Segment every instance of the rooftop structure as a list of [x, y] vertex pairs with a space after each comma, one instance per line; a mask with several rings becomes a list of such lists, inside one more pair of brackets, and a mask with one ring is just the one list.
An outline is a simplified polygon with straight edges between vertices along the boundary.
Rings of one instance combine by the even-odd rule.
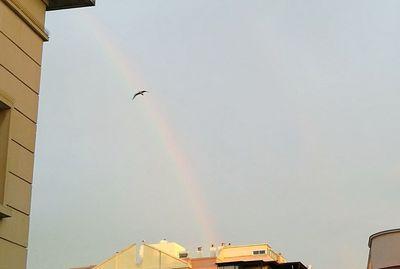
[[150, 244], [151, 247], [158, 249], [174, 257], [179, 258], [180, 258], [180, 254], [185, 253], [186, 253], [186, 249], [182, 246], [174, 242], [168, 242], [167, 240], [163, 239], [158, 243], [154, 244]]
[[[109, 258], [95, 266], [89, 269], [127, 269], [125, 268], [134, 269], [159, 269], [163, 268], [184, 269], [191, 269], [191, 265], [187, 262], [174, 256], [169, 253], [165, 252], [150, 245], [142, 244], [139, 248], [134, 244], [118, 252]], [[177, 245], [175, 242], [170, 245]], [[163, 248], [169, 250], [171, 248]]]
[[284, 257], [279, 253], [275, 252], [268, 244], [238, 245], [227, 245], [223, 244], [217, 248], [213, 244], [210, 248], [210, 256], [204, 256], [202, 247], [198, 248], [192, 258], [184, 247], [174, 242], [169, 242], [161, 239], [160, 243], [154, 244], [143, 244], [138, 248], [133, 245], [119, 252], [103, 262], [92, 268], [95, 269], [173, 269], [230, 269], [261, 269], [307, 269], [301, 262], [288, 263]]
[[388, 268], [395, 269], [400, 269], [400, 229], [392, 229], [379, 232], [374, 234], [369, 237], [368, 245], [370, 249], [369, 253], [367, 269], [384, 269]]
[[286, 260], [281, 254], [274, 251], [271, 246], [265, 243], [265, 244], [240, 245], [239, 246], [229, 245], [224, 245], [219, 248], [218, 255], [218, 262], [227, 262], [250, 261], [275, 261], [279, 263], [287, 262]]

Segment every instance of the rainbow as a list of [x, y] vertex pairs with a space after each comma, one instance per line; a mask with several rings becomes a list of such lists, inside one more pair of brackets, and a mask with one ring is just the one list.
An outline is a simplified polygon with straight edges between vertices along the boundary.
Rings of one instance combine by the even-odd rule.
[[[161, 143], [168, 154], [175, 164], [175, 171], [177, 183], [186, 191], [191, 200], [193, 218], [197, 219], [201, 231], [202, 239], [208, 243], [217, 241], [215, 230], [212, 224], [213, 219], [210, 215], [203, 194], [204, 192], [198, 183], [198, 179], [196, 178], [189, 159], [182, 148], [177, 141], [175, 133], [169, 124], [164, 111], [160, 111], [160, 106], [155, 94], [151, 94], [140, 100], [144, 103], [144, 112], [149, 118], [150, 123], [157, 134], [161, 138]], [[112, 35], [106, 31], [106, 27], [101, 24], [98, 19], [91, 15], [87, 14], [83, 17], [89, 25], [96, 38], [99, 40], [99, 44], [109, 58], [119, 75], [130, 88], [134, 85], [138, 89], [148, 89], [148, 86], [138, 71], [126, 60], [121, 49], [114, 43]]]

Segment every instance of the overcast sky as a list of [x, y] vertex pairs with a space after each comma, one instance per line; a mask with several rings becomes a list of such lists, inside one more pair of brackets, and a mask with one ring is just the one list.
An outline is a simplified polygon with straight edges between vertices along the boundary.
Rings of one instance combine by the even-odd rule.
[[[207, 248], [212, 243], [230, 242], [234, 244], [268, 243], [291, 261], [300, 261], [315, 268], [366, 268], [368, 251], [367, 242], [371, 233], [399, 226], [400, 184], [400, 1], [317, 0], [301, 1], [170, 0], [166, 1], [98, 0], [96, 7], [47, 13], [46, 27], [50, 30], [50, 41], [44, 45], [28, 262], [29, 269], [67, 268], [98, 263], [129, 244], [143, 240], [153, 244], [163, 238], [180, 243], [190, 251], [201, 245]], [[140, 88], [150, 92], [131, 101], [132, 95]]]

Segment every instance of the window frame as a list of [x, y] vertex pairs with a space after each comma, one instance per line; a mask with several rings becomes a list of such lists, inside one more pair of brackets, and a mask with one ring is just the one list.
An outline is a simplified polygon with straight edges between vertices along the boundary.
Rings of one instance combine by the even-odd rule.
[[6, 97], [0, 93], [0, 219], [12, 216], [11, 215], [11, 209], [5, 205], [5, 197], [7, 176], [8, 170], [9, 148], [11, 137], [11, 120], [14, 107], [12, 102]]

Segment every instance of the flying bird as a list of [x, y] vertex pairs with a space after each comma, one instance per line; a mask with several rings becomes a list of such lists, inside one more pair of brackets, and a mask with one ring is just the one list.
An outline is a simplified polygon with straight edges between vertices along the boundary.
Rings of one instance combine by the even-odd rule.
[[132, 99], [133, 101], [135, 97], [139, 95], [145, 95], [143, 94], [149, 91], [143, 90], [141, 91], [140, 91], [134, 94], [134, 95]]

